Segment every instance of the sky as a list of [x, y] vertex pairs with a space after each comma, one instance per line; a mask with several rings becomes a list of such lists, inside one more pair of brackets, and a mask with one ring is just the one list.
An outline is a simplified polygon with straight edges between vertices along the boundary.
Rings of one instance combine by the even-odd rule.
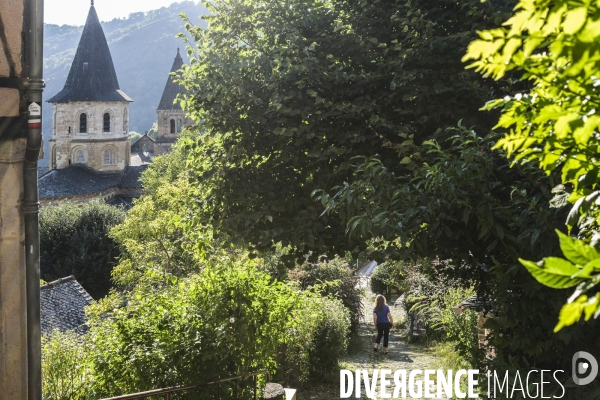
[[[44, 0], [44, 22], [52, 24], [84, 25], [90, 6], [90, 0]], [[120, 18], [127, 17], [130, 13], [157, 9], [171, 4], [177, 2], [176, 0], [94, 0], [96, 10], [101, 21], [109, 21], [115, 18]]]

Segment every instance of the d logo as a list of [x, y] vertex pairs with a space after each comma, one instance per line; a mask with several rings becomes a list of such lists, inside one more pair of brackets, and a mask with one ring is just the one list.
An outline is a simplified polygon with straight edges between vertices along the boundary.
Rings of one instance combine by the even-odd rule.
[[[590, 383], [595, 379], [598, 374], [598, 363], [596, 359], [589, 353], [582, 351], [578, 351], [580, 352], [575, 353], [572, 359], [572, 371], [574, 383], [578, 385], [586, 385]], [[584, 378], [580, 377], [588, 373], [589, 372], [588, 376]]]

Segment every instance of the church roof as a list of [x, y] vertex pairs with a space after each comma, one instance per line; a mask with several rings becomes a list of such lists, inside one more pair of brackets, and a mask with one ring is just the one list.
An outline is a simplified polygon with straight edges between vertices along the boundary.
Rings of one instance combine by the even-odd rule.
[[119, 186], [123, 188], [142, 188], [142, 183], [140, 179], [142, 172], [145, 171], [149, 164], [143, 164], [145, 165], [133, 166], [128, 166], [125, 171]]
[[68, 76], [63, 90], [47, 101], [51, 103], [65, 103], [75, 101], [134, 101], [120, 89], [108, 44], [93, 4], [90, 9], [82, 35]]
[[63, 332], [69, 330], [74, 330], [78, 333], [84, 333], [88, 328], [84, 325], [87, 321], [84, 310], [85, 307], [93, 303], [93, 299], [77, 281], [72, 275], [47, 284], [40, 287], [40, 298], [41, 330], [44, 335], [50, 334], [53, 330], [57, 329]]
[[59, 197], [67, 197], [94, 194], [115, 186], [119, 185], [123, 176], [123, 172], [107, 173], [98, 173], [91, 169], [80, 165], [72, 165], [62, 169], [53, 170], [38, 179], [39, 195], [40, 199]]
[[92, 169], [82, 165], [73, 165], [60, 169], [52, 170], [38, 179], [39, 195], [40, 199], [45, 199], [65, 197], [72, 197], [90, 195], [98, 193], [113, 187], [130, 188], [141, 188], [142, 186], [140, 179], [142, 172], [148, 167], [148, 163], [143, 165], [135, 166], [128, 165], [124, 171], [112, 172], [97, 172]]
[[[181, 86], [174, 82], [173, 77], [169, 75], [166, 85], [157, 110], [181, 110], [179, 102], [174, 104], [174, 101], [178, 94], [185, 92], [185, 89]], [[172, 65], [171, 72], [175, 72], [179, 70], [183, 65], [183, 60], [181, 56], [180, 56], [179, 47], [177, 50], [177, 54]]]

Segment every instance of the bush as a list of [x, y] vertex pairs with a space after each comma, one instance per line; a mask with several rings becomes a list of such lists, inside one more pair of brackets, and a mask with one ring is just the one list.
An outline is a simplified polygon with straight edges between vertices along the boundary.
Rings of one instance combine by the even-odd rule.
[[87, 346], [85, 338], [69, 331], [63, 333], [57, 330], [49, 336], [42, 337], [42, 376], [43, 400], [81, 400], [90, 398], [91, 394], [93, 378], [87, 356]]
[[370, 282], [371, 292], [378, 294], [385, 294], [385, 296], [389, 298], [391, 294], [391, 289], [396, 289], [400, 294], [406, 290], [406, 282], [407, 268], [403, 261], [387, 261], [377, 266], [377, 267], [371, 276]]
[[[178, 283], [158, 290], [152, 285], [139, 285], [126, 297], [127, 304], [105, 314], [101, 304], [90, 316], [90, 335], [93, 342], [93, 358], [96, 374], [96, 386], [100, 395], [112, 396], [180, 384], [188, 384], [200, 381], [213, 381], [262, 369], [274, 369], [277, 350], [280, 344], [287, 341], [287, 322], [297, 300], [290, 288], [280, 283], [272, 282], [268, 275], [237, 265], [227, 265], [222, 267], [208, 267], [198, 274], [182, 280]], [[219, 396], [243, 399], [252, 397], [250, 381], [235, 382], [211, 386], [180, 395], [187, 399], [211, 399]]]
[[[287, 380], [305, 382], [310, 378], [324, 379], [337, 375], [339, 359], [346, 349], [349, 323], [348, 313], [339, 300], [324, 298], [312, 291], [299, 291], [290, 285], [278, 282], [251, 266], [231, 263], [220, 267], [208, 266], [199, 273], [159, 289], [153, 284], [139, 284], [127, 295], [113, 294], [90, 308], [89, 355], [95, 371], [94, 387], [96, 396], [112, 396], [174, 385], [187, 384], [200, 381], [213, 381], [262, 369], [280, 370]], [[252, 397], [252, 379], [216, 385], [182, 394], [174, 398], [197, 399], [227, 398], [248, 399]]]
[[338, 300], [331, 297], [321, 297], [318, 293], [308, 292], [300, 292], [303, 293], [294, 312], [291, 325], [289, 330], [290, 340], [286, 346], [285, 359], [282, 363], [283, 379], [291, 384], [304, 384], [309, 381], [334, 381], [339, 375], [339, 361], [346, 352], [349, 338], [350, 314], [346, 307]]
[[350, 314], [351, 322], [351, 329], [355, 330], [358, 326], [362, 308], [362, 292], [357, 286], [357, 280], [352, 269], [346, 261], [337, 256], [334, 259], [327, 261], [325, 256], [322, 256], [320, 261], [316, 263], [311, 263], [307, 262], [297, 267], [288, 274], [290, 280], [297, 281], [302, 289], [314, 288], [320, 290], [324, 295], [339, 299], [348, 310]]
[[428, 303], [418, 304], [412, 308], [421, 312], [426, 321], [428, 328], [438, 334], [445, 340], [455, 343], [455, 349], [462, 358], [472, 366], [476, 366], [480, 360], [481, 352], [479, 348], [477, 323], [478, 321], [478, 313], [472, 310], [466, 309], [460, 315], [454, 312], [453, 307], [457, 305], [464, 300], [475, 294], [474, 288], [449, 288], [437, 298]]
[[105, 296], [111, 287], [111, 272], [120, 254], [119, 246], [108, 234], [110, 228], [124, 221], [126, 214], [124, 210], [106, 204], [100, 200], [95, 200], [88, 203], [63, 203], [56, 206], [48, 206], [41, 209], [40, 214], [40, 268], [41, 278], [48, 282], [71, 275], [75, 276], [79, 283], [96, 299]]

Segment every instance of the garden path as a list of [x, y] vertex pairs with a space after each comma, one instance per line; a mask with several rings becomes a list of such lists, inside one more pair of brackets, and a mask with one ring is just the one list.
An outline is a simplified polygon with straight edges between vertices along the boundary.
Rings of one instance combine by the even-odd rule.
[[[372, 351], [375, 335], [372, 318], [372, 311], [375, 295], [371, 292], [367, 279], [361, 279], [361, 285], [365, 291], [363, 302], [363, 314], [357, 334], [353, 335], [349, 348], [347, 356], [342, 359], [341, 368], [352, 371], [367, 369], [370, 377], [373, 369], [388, 369], [394, 371], [401, 369], [407, 370], [407, 377], [413, 369], [436, 369], [441, 363], [431, 349], [420, 343], [409, 343], [406, 336], [407, 315], [401, 305], [401, 298], [394, 296], [388, 301], [392, 314], [399, 329], [390, 332], [388, 354], [382, 354], [381, 349], [377, 352]], [[298, 400], [327, 400], [340, 399], [339, 381], [334, 384], [326, 385], [317, 385], [313, 388], [298, 390]], [[362, 389], [362, 400], [366, 399], [363, 382]], [[379, 399], [379, 388], [377, 386], [375, 399]], [[447, 400], [446, 396], [435, 399]], [[355, 399], [354, 392], [351, 398]]]

